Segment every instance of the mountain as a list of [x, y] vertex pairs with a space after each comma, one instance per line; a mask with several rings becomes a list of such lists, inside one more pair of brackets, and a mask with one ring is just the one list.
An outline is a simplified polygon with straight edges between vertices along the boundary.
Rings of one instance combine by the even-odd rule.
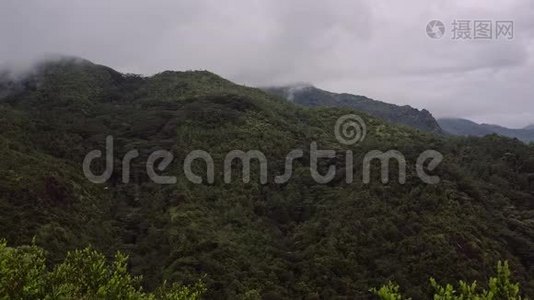
[[441, 133], [441, 129], [431, 113], [424, 109], [420, 110], [411, 107], [407, 105], [400, 106], [379, 101], [362, 96], [343, 93], [343, 94], [334, 93], [319, 89], [310, 85], [303, 84], [299, 85], [280, 87], [271, 87], [263, 88], [264, 91], [284, 98], [294, 103], [305, 106], [314, 107], [345, 107], [358, 110], [392, 123], [404, 125], [424, 131], [436, 133]]
[[488, 135], [494, 133], [490, 129], [472, 121], [465, 119], [443, 118], [439, 118], [438, 122], [443, 130], [450, 134], [462, 136], [483, 136]]
[[534, 129], [532, 126], [528, 126], [522, 129], [511, 129], [497, 125], [487, 124], [479, 124], [465, 119], [443, 118], [437, 120], [442, 129], [448, 133], [455, 135], [466, 136], [483, 136], [491, 134], [496, 134], [512, 138], [516, 138], [524, 142], [534, 142]]
[[[429, 276], [448, 282], [463, 279], [485, 283], [499, 260], [507, 260], [525, 295], [534, 295], [534, 147], [509, 138], [492, 135], [481, 138], [440, 136], [386, 122], [358, 110], [344, 107], [305, 108], [257, 89], [240, 86], [207, 71], [163, 72], [150, 77], [122, 74], [107, 67], [80, 60], [66, 59], [43, 63], [23, 77], [1, 83], [0, 114], [0, 234], [12, 247], [34, 244], [45, 249], [50, 263], [63, 261], [67, 251], [90, 245], [110, 258], [117, 249], [129, 255], [131, 273], [142, 276], [143, 289], [151, 291], [165, 281], [190, 285], [200, 280], [206, 285], [206, 299], [369, 299], [369, 288], [380, 286], [391, 280], [402, 285], [402, 293], [415, 299], [427, 299], [433, 290], [428, 287]], [[373, 151], [396, 150], [406, 158], [406, 182], [399, 181], [398, 162], [390, 164], [391, 177], [388, 183], [381, 183], [380, 162], [374, 159], [368, 184], [363, 181], [364, 156]], [[231, 181], [225, 182], [224, 159], [235, 150], [261, 150], [268, 162], [267, 183], [260, 182], [261, 165], [252, 159], [250, 181], [245, 183], [238, 167], [245, 162], [234, 161]], [[358, 114], [368, 127], [365, 138], [350, 146], [334, 134], [337, 121], [349, 114]], [[418, 177], [417, 162], [422, 152], [431, 149], [441, 152], [444, 160], [428, 173], [440, 178], [438, 184], [426, 184]], [[334, 149], [335, 156], [319, 160], [318, 173], [325, 174], [334, 166], [334, 179], [320, 184], [310, 173], [312, 144], [323, 150]], [[87, 178], [82, 167], [87, 154], [102, 151], [90, 166], [95, 175], [106, 170], [105, 154], [112, 153], [110, 179], [98, 185]], [[187, 157], [195, 150], [203, 150], [213, 158], [213, 181], [209, 181], [210, 170], [202, 159], [194, 160], [189, 167], [202, 181], [195, 184], [184, 170]], [[148, 171], [156, 150], [168, 150], [175, 159], [165, 167], [166, 158], [152, 161], [156, 175], [174, 176], [176, 181], [158, 185]], [[301, 150], [303, 155], [292, 160], [292, 176], [286, 183], [276, 183], [274, 177], [285, 173], [286, 156], [294, 150]], [[113, 151], [105, 146], [109, 136], [113, 137]], [[347, 182], [346, 171], [355, 177]], [[352, 164], [345, 163], [352, 154]]]

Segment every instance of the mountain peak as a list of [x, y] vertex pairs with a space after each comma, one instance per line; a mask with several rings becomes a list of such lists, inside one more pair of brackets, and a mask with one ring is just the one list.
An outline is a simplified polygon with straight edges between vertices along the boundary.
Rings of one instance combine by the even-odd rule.
[[291, 102], [305, 106], [318, 107], [346, 107], [355, 109], [392, 123], [406, 125], [420, 130], [437, 133], [441, 133], [441, 129], [431, 113], [426, 110], [419, 110], [407, 105], [400, 106], [372, 99], [364, 96], [345, 93], [338, 94], [320, 89], [308, 84], [293, 85], [278, 87], [263, 88], [264, 91], [284, 98]]

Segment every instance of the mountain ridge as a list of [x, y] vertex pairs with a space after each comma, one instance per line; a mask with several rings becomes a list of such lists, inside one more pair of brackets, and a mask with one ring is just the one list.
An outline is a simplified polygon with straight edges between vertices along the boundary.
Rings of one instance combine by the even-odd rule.
[[531, 125], [521, 129], [513, 129], [498, 125], [482, 123], [480, 124], [466, 119], [456, 118], [439, 118], [438, 122], [444, 131], [450, 134], [462, 136], [483, 136], [491, 134], [496, 134], [512, 138], [516, 138], [526, 143], [533, 142], [534, 140], [534, 127]]
[[401, 106], [369, 98], [364, 96], [345, 93], [334, 93], [320, 89], [308, 84], [298, 84], [300, 85], [272, 87], [262, 87], [261, 89], [267, 92], [284, 98], [291, 102], [304, 106], [315, 107], [346, 107], [356, 109], [392, 123], [405, 125], [410, 127], [429, 132], [441, 134], [442, 132], [436, 120], [429, 111], [425, 109], [419, 110], [407, 105]]

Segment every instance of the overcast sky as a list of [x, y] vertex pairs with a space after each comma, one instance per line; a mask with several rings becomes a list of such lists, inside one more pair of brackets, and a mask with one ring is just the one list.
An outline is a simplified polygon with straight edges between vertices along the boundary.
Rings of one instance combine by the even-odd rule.
[[[50, 54], [62, 54], [82, 57], [121, 71], [149, 75], [165, 70], [207, 69], [238, 83], [257, 86], [275, 85], [305, 82], [327, 90], [360, 94], [388, 102], [429, 109], [436, 117], [464, 117], [479, 122], [495, 123], [518, 128], [534, 122], [534, 0], [415, 0], [411, 1], [355, 0], [314, 1], [310, 0], [227, 0], [122, 1], [98, 0], [85, 1], [69, 0], [0, 0], [0, 64], [22, 65]], [[491, 20], [493, 25], [493, 38], [489, 40], [454, 40], [452, 30], [454, 20]], [[495, 21], [514, 21], [514, 39], [495, 38]], [[440, 39], [430, 39], [425, 32], [428, 21], [439, 19], [445, 24], [445, 35]]]

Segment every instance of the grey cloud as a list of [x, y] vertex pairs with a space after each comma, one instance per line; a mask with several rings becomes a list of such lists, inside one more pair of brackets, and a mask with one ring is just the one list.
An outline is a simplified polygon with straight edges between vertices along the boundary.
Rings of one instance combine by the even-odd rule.
[[[361, 94], [386, 101], [428, 109], [438, 116], [468, 117], [480, 122], [494, 122], [516, 127], [534, 123], [534, 117], [528, 111], [534, 112], [534, 84], [534, 2], [527, 0], [468, 0], [440, 1], [413, 0], [407, 1], [363, 0], [306, 1], [214, 0], [148, 1], [14, 0], [5, 0], [0, 3], [0, 64], [27, 66], [51, 52], [78, 56], [127, 72], [151, 74], [167, 69], [208, 69], [232, 80], [249, 85], [266, 85], [308, 82], [333, 91]], [[454, 41], [447, 37], [440, 40], [429, 39], [425, 33], [425, 25], [432, 19], [444, 20], [449, 31], [453, 19], [515, 20], [515, 36], [514, 40], [468, 41]]]

